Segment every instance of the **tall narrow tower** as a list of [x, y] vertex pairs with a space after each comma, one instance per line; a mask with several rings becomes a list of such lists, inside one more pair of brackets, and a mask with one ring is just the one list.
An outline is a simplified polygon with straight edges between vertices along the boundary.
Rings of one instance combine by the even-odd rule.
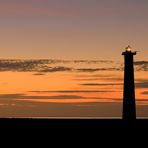
[[135, 91], [134, 74], [134, 61], [133, 63], [134, 59], [134, 55], [136, 55], [136, 52], [132, 52], [130, 47], [129, 45], [126, 49], [126, 51], [121, 54], [124, 55], [124, 60], [125, 64], [124, 71], [124, 86], [123, 103], [123, 119], [131, 120], [136, 119], [136, 110], [135, 95]]

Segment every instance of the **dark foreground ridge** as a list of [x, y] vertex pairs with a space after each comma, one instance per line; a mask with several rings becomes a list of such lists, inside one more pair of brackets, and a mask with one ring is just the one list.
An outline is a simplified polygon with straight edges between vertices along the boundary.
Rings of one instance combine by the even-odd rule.
[[132, 130], [148, 130], [148, 120], [146, 119], [129, 120], [115, 119], [57, 119], [38, 119], [16, 118], [12, 119], [6, 118], [1, 118], [0, 121], [0, 129], [14, 129], [16, 128], [22, 130], [26, 128], [31, 130], [42, 129], [47, 130], [45, 129], [52, 130], [58, 130], [57, 129], [61, 130], [65, 129], [76, 130], [103, 130], [108, 130], [113, 129], [117, 130], [118, 129], [122, 130], [127, 129]]
[[[100, 146], [102, 142], [104, 146], [106, 144], [112, 145], [111, 144], [111, 143], [115, 144], [121, 141], [121, 143], [130, 142], [135, 142], [135, 138], [132, 137], [141, 137], [148, 134], [148, 120], [125, 121], [121, 119], [0, 119], [0, 132], [1, 138], [8, 141], [8, 137], [11, 141], [14, 137], [15, 140], [12, 142], [17, 141], [22, 141], [26, 143], [29, 139], [31, 142], [34, 138], [35, 139], [34, 143], [41, 142], [41, 144], [45, 144], [45, 140], [50, 146], [53, 141], [54, 145], [64, 143], [71, 142], [73, 146], [77, 141], [79, 141], [86, 144], [86, 143], [90, 142], [92, 148], [92, 144], [95, 142]], [[91, 138], [92, 140], [94, 142], [91, 142]], [[130, 139], [133, 138], [133, 141]], [[61, 141], [60, 143], [58, 142]]]

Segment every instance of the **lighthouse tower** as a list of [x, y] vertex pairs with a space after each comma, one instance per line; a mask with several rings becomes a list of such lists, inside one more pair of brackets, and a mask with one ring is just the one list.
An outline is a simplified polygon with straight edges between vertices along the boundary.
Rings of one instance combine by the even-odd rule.
[[130, 46], [129, 45], [126, 49], [126, 51], [121, 54], [124, 56], [124, 85], [123, 102], [123, 119], [131, 120], [136, 119], [136, 110], [135, 95], [135, 91], [134, 74], [134, 61], [133, 63], [134, 59], [134, 55], [136, 55], [136, 52], [132, 52], [132, 50]]

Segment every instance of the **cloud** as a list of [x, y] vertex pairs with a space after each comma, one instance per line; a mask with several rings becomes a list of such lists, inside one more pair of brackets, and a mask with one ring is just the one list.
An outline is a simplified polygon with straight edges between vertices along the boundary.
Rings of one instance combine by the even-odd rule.
[[12, 99], [23, 98], [21, 97], [26, 95], [25, 94], [0, 94], [0, 99]]
[[100, 80], [115, 81], [122, 81], [123, 79], [124, 78], [117, 76], [119, 75], [114, 74], [116, 75], [108, 74], [78, 74], [74, 76], [76, 77], [72, 80], [81, 81], [95, 81]]
[[148, 99], [137, 99], [135, 100], [140, 102], [141, 101], [148, 102]]
[[[104, 60], [66, 60], [48, 59], [30, 60], [14, 60], [9, 59], [3, 60], [4, 59], [0, 60], [0, 70], [1, 72], [5, 71], [20, 72], [37, 72], [37, 74], [32, 74], [35, 75], [43, 75], [43, 73], [52, 72], [59, 72], [66, 71], [73, 72], [71, 71], [80, 72], [89, 72], [106, 71], [113, 71], [120, 70], [120, 68], [74, 68], [76, 67], [74, 66], [78, 66], [78, 64], [87, 64], [104, 63], [111, 63], [114, 61]], [[75, 64], [77, 65], [73, 65], [74, 67], [70, 67], [57, 65], [58, 64]]]
[[[124, 84], [122, 83], [84, 83], [79, 85], [88, 86], [121, 86]], [[143, 79], [144, 80], [139, 81], [141, 82], [136, 82], [135, 84], [136, 88], [148, 88], [148, 81], [147, 81]], [[140, 79], [139, 78], [139, 80], [140, 80]]]
[[148, 64], [148, 61], [135, 61], [134, 63], [135, 65], [139, 65]]
[[48, 96], [29, 96], [25, 94], [0, 94], [0, 99], [83, 99], [86, 97], [75, 95], [62, 95]]
[[0, 71], [21, 71], [19, 72], [23, 71], [27, 72], [25, 71], [35, 71], [38, 69], [36, 68], [41, 66], [39, 65], [46, 64], [46, 61], [34, 60], [0, 60]]
[[100, 93], [105, 92], [114, 92], [116, 91], [104, 90], [56, 90], [54, 91], [30, 91], [28, 92], [39, 93], [93, 93], [102, 92]]
[[119, 68], [81, 68], [76, 70], [79, 72], [90, 72], [103, 71], [118, 71], [122, 69]]
[[1, 72], [5, 71], [22, 72], [40, 72], [38, 73], [45, 72], [50, 72], [65, 71], [69, 71], [72, 69], [67, 67], [61, 66], [55, 66], [53, 67], [49, 66], [50, 64], [61, 63], [64, 61], [54, 60], [0, 60], [0, 70]]
[[124, 85], [121, 83], [83, 83], [85, 84], [81, 84], [79, 85], [88, 86], [106, 86], [119, 85]]
[[[91, 73], [101, 71], [123, 71], [122, 66], [118, 65], [119, 66], [104, 67], [100, 67], [96, 66], [97, 68], [76, 68], [81, 66], [83, 64], [87, 64], [82, 66], [91, 65], [91, 63], [94, 67], [94, 64], [101, 64], [102, 66], [102, 63], [110, 65], [110, 64], [115, 62], [108, 60], [68, 60], [50, 59], [39, 59], [33, 60], [10, 59], [1, 59], [0, 62], [0, 70], [1, 72], [5, 71], [20, 72], [35, 72], [39, 74], [33, 74], [36, 75], [43, 75], [43, 73], [52, 72], [60, 72], [64, 71], [73, 72], [89, 72]], [[135, 63], [137, 72], [138, 71], [147, 71], [148, 69], [148, 62], [146, 61], [138, 61], [136, 62]], [[70, 67], [65, 64], [70, 64], [74, 66], [72, 67]]]
[[[2, 101], [6, 101], [10, 103], [13, 101], [22, 100], [22, 101], [29, 100], [48, 100], [46, 101], [50, 100], [54, 101], [55, 98], [55, 102], [57, 100], [61, 101], [60, 100], [66, 101], [67, 100], [71, 101], [69, 100], [79, 100], [81, 102], [80, 100], [84, 101], [87, 100], [91, 102], [91, 100], [96, 102], [97, 101], [98, 103], [98, 100], [105, 100], [107, 101], [109, 99], [109, 101], [114, 100], [113, 98], [104, 98], [90, 96], [86, 97], [88, 96], [74, 95], [65, 95], [67, 94], [61, 95], [51, 95], [53, 96], [45, 95], [47, 96], [43, 95], [30, 95], [18, 93], [19, 94], [0, 94], [0, 100]], [[72, 93], [76, 92], [80, 93], [81, 92], [86, 92], [84, 91], [29, 91], [31, 92], [38, 93], [55, 92], [65, 93], [69, 92]], [[114, 92], [112, 91], [88, 91], [85, 93], [89, 92], [87, 93], [94, 92]]]
[[86, 74], [81, 74], [74, 76], [77, 78], [101, 78], [99, 77], [104, 78], [113, 76], [115, 75], [109, 75], [111, 74], [106, 75], [102, 74], [88, 74], [90, 75]]
[[49, 67], [42, 70], [39, 72], [57, 72], [68, 71], [72, 71], [72, 68], [60, 66], [56, 66], [58, 67]]
[[[136, 99], [136, 102], [142, 102], [140, 101], [148, 102], [148, 99]], [[113, 99], [111, 100], [118, 101], [122, 102], [123, 100], [124, 99], [117, 98], [115, 99]]]
[[39, 76], [45, 75], [45, 73], [44, 73], [36, 73], [32, 75]]
[[148, 71], [148, 61], [137, 61], [134, 63], [136, 67], [137, 72], [138, 71]]
[[136, 88], [148, 88], [148, 81], [144, 81], [146, 82], [137, 82], [136, 84]]
[[77, 64], [78, 63], [92, 64], [106, 63], [107, 64], [114, 63], [114, 61], [108, 60], [72, 60], [74, 61], [70, 61]]
[[123, 78], [118, 78], [110, 77], [106, 78], [108, 77], [100, 77], [96, 78], [78, 78], [73, 80], [80, 81], [94, 81], [101, 80], [114, 81], [114, 82], [117, 81], [123, 81]]
[[1, 103], [13, 104], [15, 101], [15, 104], [18, 104], [19, 101], [19, 104], [26, 104], [28, 102], [32, 102], [32, 103], [36, 102], [41, 103], [57, 103], [55, 104], [64, 103], [83, 103], [87, 102], [91, 103], [96, 102], [110, 102], [115, 101], [111, 98], [101, 98], [95, 97], [91, 96], [93, 97], [88, 97], [77, 95], [62, 95], [48, 96], [44, 96], [46, 95], [42, 96], [38, 95], [29, 96], [25, 94], [1, 94], [0, 97]]
[[140, 94], [148, 95], [148, 91], [145, 91]]

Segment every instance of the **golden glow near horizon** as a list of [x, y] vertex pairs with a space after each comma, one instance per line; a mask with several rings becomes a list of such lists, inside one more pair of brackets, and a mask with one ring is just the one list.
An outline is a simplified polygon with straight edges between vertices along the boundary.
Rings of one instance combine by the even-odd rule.
[[[61, 116], [65, 117], [78, 116], [88, 116], [94, 117], [103, 116], [120, 116], [122, 108], [123, 86], [123, 73], [122, 68], [117, 69], [122, 64], [111, 61], [89, 61], [77, 60], [73, 61], [53, 60], [46, 61], [38, 60], [33, 61], [33, 60], [22, 61], [18, 60], [16, 61], [7, 60], [9, 61], [2, 60], [0, 63], [1, 68], [0, 77], [0, 116], [10, 117], [46, 117]], [[147, 73], [141, 70], [135, 72], [136, 84], [136, 95], [137, 105], [144, 107], [148, 105], [148, 102], [146, 98], [148, 90], [146, 86], [147, 80]], [[113, 113], [112, 114], [113, 110], [119, 110]], [[141, 114], [146, 116], [146, 113]], [[39, 61], [39, 65], [37, 64]], [[45, 64], [41, 64], [45, 62]], [[17, 67], [15, 66], [17, 63]], [[57, 65], [61, 65], [60, 67]]]

